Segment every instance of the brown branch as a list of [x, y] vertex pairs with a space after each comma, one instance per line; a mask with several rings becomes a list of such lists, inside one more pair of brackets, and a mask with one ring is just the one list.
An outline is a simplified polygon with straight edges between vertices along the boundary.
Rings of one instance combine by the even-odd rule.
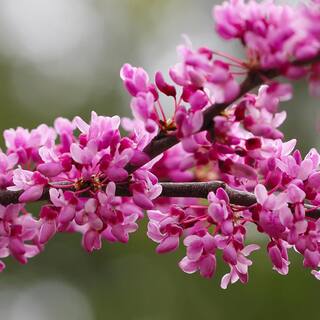
[[[223, 188], [229, 196], [230, 202], [232, 204], [247, 207], [254, 205], [257, 202], [254, 194], [246, 191], [240, 191], [230, 187], [225, 183], [221, 181], [211, 181], [209, 182], [184, 182], [180, 183], [172, 182], [161, 182], [162, 190], [160, 197], [172, 198], [176, 197], [191, 198], [201, 198], [206, 199], [208, 195], [211, 191], [216, 192], [218, 188]], [[18, 191], [0, 190], [0, 205], [6, 205], [19, 203], [19, 197], [23, 191]], [[116, 196], [130, 197], [132, 195], [128, 183], [118, 183], [116, 186]], [[320, 209], [305, 203], [305, 206], [308, 210], [308, 217], [316, 218], [320, 218]], [[38, 201], [46, 201], [50, 200], [49, 193], [49, 188], [45, 188], [42, 196]], [[83, 193], [82, 196], [86, 196], [90, 197], [90, 194]], [[70, 189], [68, 190], [74, 191], [74, 189]]]
[[[161, 197], [183, 197], [206, 198], [210, 191], [215, 191], [221, 187], [228, 193], [231, 203], [238, 205], [247, 206], [255, 204], [256, 200], [255, 196], [251, 193], [241, 191], [231, 188], [224, 183], [219, 181], [211, 182], [174, 183], [168, 182], [161, 183], [163, 189]], [[246, 78], [241, 85], [239, 95], [232, 101], [226, 103], [214, 104], [207, 108], [203, 111], [204, 117], [204, 124], [198, 132], [208, 130], [212, 127], [212, 119], [218, 115], [242, 96], [263, 83], [265, 78], [272, 79], [280, 75], [280, 70], [276, 69], [267, 70], [251, 69]], [[179, 139], [174, 135], [165, 132], [161, 132], [144, 148], [144, 152], [149, 156], [149, 161], [178, 143]], [[19, 197], [23, 191], [18, 191], [0, 190], [0, 205], [6, 205], [19, 203]], [[117, 184], [116, 196], [131, 196], [128, 183]], [[308, 217], [320, 218], [320, 209], [304, 204], [308, 211]], [[312, 59], [301, 61], [292, 62], [293, 65], [302, 66], [320, 61], [320, 54]], [[38, 201], [49, 201], [49, 188], [45, 188], [42, 197]], [[131, 165], [126, 167], [130, 174], [142, 166], [133, 166]]]
[[195, 182], [181, 183], [169, 182], [161, 183], [163, 190], [160, 197], [179, 197], [202, 198], [206, 198], [211, 191], [215, 191], [219, 188], [223, 188], [227, 193], [229, 197], [232, 204], [244, 206], [249, 206], [255, 204], [256, 202], [255, 196], [251, 193], [237, 190], [230, 187], [225, 183], [221, 181], [212, 181], [208, 182]]
[[[199, 132], [203, 131], [208, 130], [212, 127], [212, 119], [216, 116], [220, 114], [228, 107], [244, 95], [265, 82], [265, 79], [273, 79], [276, 77], [281, 75], [281, 70], [277, 69], [264, 70], [254, 69], [250, 69], [247, 76], [240, 86], [240, 91], [238, 95], [231, 101], [227, 103], [220, 103], [214, 104], [210, 106], [203, 111], [204, 121], [202, 126]], [[178, 138], [172, 133], [167, 133], [162, 131], [143, 149], [144, 153], [148, 155], [150, 160], [161, 154], [175, 145], [180, 142]], [[291, 62], [292, 65], [303, 66], [318, 62], [320, 61], [320, 54], [313, 58], [305, 60]], [[141, 165], [137, 166], [129, 165], [126, 168], [129, 173], [131, 173], [138, 169]]]

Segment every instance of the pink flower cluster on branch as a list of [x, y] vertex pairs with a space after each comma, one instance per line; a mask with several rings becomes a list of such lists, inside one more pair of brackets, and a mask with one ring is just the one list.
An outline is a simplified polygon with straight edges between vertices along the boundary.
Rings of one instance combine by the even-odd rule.
[[[254, 1], [230, 0], [214, 8], [216, 31], [225, 39], [239, 39], [246, 51], [247, 59], [241, 60], [207, 47], [193, 48], [189, 40], [178, 48], [179, 62], [169, 69], [168, 78], [161, 72], [157, 72], [152, 80], [144, 69], [125, 64], [120, 71], [120, 77], [131, 98], [132, 119], [100, 116], [93, 112], [89, 123], [76, 116], [72, 121], [62, 118], [56, 119], [53, 127], [42, 125], [30, 131], [22, 128], [4, 130], [6, 150], [0, 152], [0, 258], [10, 255], [22, 263], [41, 252], [57, 232], [78, 232], [82, 234], [82, 246], [89, 252], [100, 249], [103, 241], [127, 243], [131, 233], [135, 232], [146, 210], [148, 218], [148, 237], [157, 243], [156, 252], [163, 253], [174, 251], [182, 244], [186, 250], [186, 256], [178, 264], [185, 273], [199, 272], [202, 277], [211, 278], [217, 269], [217, 252], [221, 252], [223, 261], [231, 269], [221, 280], [222, 289], [239, 280], [245, 284], [248, 280], [248, 270], [252, 263], [248, 256], [261, 247], [249, 238], [248, 229], [251, 225], [269, 239], [266, 249], [274, 269], [281, 274], [287, 274], [289, 269], [288, 250], [292, 248], [304, 257], [303, 264], [320, 280], [320, 154], [313, 148], [304, 158], [296, 147], [296, 140], [285, 141], [279, 126], [286, 120], [286, 112], [278, 110], [280, 103], [291, 99], [293, 94], [290, 84], [276, 82], [275, 77], [281, 75], [288, 79], [307, 78], [311, 94], [319, 95], [320, 89], [320, 3], [316, 0], [296, 8], [278, 5], [268, 1], [258, 3]], [[26, 204], [40, 200], [45, 201], [38, 215], [29, 213]], [[171, 98], [172, 108], [169, 115], [164, 112], [162, 101], [164, 96]], [[127, 136], [120, 135], [120, 124], [128, 132]], [[258, 85], [260, 90], [255, 94], [249, 92]], [[5, 266], [1, 260], [0, 269]]]

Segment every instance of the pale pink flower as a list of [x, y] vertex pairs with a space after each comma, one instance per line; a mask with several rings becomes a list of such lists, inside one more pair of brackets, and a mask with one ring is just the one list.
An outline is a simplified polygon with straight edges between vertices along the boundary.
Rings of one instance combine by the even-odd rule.
[[8, 187], [8, 190], [17, 191], [24, 190], [22, 194], [20, 195], [19, 200], [21, 202], [29, 202], [38, 200], [42, 196], [44, 187], [48, 184], [48, 180], [42, 175], [38, 171], [33, 172], [19, 168], [14, 170], [13, 175], [13, 180], [14, 186]]

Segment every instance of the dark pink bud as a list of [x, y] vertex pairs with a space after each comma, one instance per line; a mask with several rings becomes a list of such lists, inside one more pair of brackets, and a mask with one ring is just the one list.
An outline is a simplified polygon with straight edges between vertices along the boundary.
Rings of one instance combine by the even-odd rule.
[[261, 147], [261, 140], [258, 138], [249, 138], [251, 139], [247, 139], [245, 145], [247, 149], [247, 150], [251, 150], [258, 149]]
[[174, 206], [176, 207], [171, 207], [170, 212], [170, 213], [172, 216], [176, 216], [180, 218], [178, 219], [183, 219], [185, 216], [185, 212], [182, 208], [178, 207]]
[[234, 149], [231, 147], [227, 145], [221, 144], [217, 144], [216, 149], [217, 152], [223, 154], [234, 154]]
[[165, 81], [161, 72], [157, 72], [155, 76], [155, 81], [156, 85], [161, 92], [168, 96], [176, 97], [176, 90], [174, 86], [170, 85], [166, 82]]
[[109, 167], [111, 160], [112, 160], [110, 155], [106, 154], [107, 155], [104, 155], [100, 161], [100, 169], [103, 171], [107, 170]]
[[219, 165], [219, 169], [223, 172], [228, 172], [226, 173], [230, 172], [232, 164], [233, 164], [232, 160], [228, 159], [227, 159], [224, 161], [219, 160], [218, 165]]

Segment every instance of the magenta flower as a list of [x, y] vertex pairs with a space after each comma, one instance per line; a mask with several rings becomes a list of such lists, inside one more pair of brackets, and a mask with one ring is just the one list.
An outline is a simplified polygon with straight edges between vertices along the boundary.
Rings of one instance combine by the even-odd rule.
[[[288, 57], [294, 57], [300, 59], [306, 59], [315, 56], [319, 47], [319, 40], [311, 30], [307, 30], [308, 22], [310, 16], [306, 19], [305, 10], [291, 8], [288, 6], [283, 6], [265, 1], [258, 3], [254, 1], [247, 2], [241, 0], [237, 1], [226, 1], [221, 5], [214, 8], [213, 15], [215, 19], [216, 27], [217, 32], [225, 39], [239, 38], [246, 47], [249, 59], [258, 60], [263, 68], [272, 68], [281, 66], [285, 66], [288, 62]], [[305, 31], [304, 37], [301, 37], [301, 28]]]
[[39, 240], [40, 244], [44, 244], [46, 243], [56, 234], [57, 230], [57, 223], [58, 211], [53, 208], [49, 206], [44, 206], [41, 208], [40, 215], [40, 222], [41, 224], [39, 234]]
[[[129, 64], [125, 64], [121, 69], [120, 74], [121, 77], [124, 82], [125, 87], [129, 93], [133, 97], [131, 101], [131, 107], [134, 117], [138, 120], [142, 120], [145, 124], [145, 128], [148, 132], [152, 133], [157, 131], [158, 127], [158, 122], [159, 118], [154, 104], [158, 99], [158, 93], [154, 84], [149, 83], [149, 78], [146, 72], [141, 68], [137, 68], [133, 67]], [[160, 75], [158, 75], [157, 80], [158, 84], [161, 88], [161, 90], [168, 90], [172, 92], [168, 95], [172, 95], [173, 87], [169, 87], [165, 83]]]
[[117, 241], [124, 243], [128, 242], [130, 233], [135, 232], [138, 228], [136, 221], [141, 218], [141, 214], [140, 210], [133, 205], [129, 203], [119, 203], [119, 200], [115, 198], [115, 193], [116, 187], [114, 183], [111, 182], [107, 185], [105, 193], [99, 192], [98, 197], [100, 207], [98, 211], [101, 216], [103, 222], [108, 225], [106, 227], [102, 232], [102, 237], [112, 242]]
[[45, 146], [51, 148], [54, 144], [56, 134], [53, 128], [50, 128], [46, 125], [43, 124], [34, 129], [30, 132], [28, 130], [18, 127], [15, 131], [14, 129], [4, 130], [4, 136], [9, 155], [12, 153], [17, 155], [21, 164], [25, 164], [29, 160], [37, 161], [39, 159], [38, 150], [40, 147]]
[[41, 158], [44, 163], [39, 164], [37, 168], [38, 171], [47, 177], [54, 177], [60, 174], [64, 169], [63, 165], [60, 160], [58, 154], [52, 149], [50, 149], [44, 146], [39, 149], [39, 154]]
[[279, 241], [278, 243], [270, 242], [268, 246], [268, 253], [271, 260], [273, 264], [273, 269], [277, 271], [279, 273], [285, 276], [288, 272], [288, 267], [290, 263], [288, 260], [287, 248], [288, 248], [283, 241]]
[[136, 181], [131, 184], [131, 189], [134, 203], [144, 209], [149, 210], [154, 207], [152, 200], [156, 199], [160, 195], [162, 191], [162, 187], [158, 184], [158, 180], [156, 176], [155, 176], [150, 172], [143, 170], [137, 170], [134, 174]]
[[135, 96], [131, 101], [131, 107], [133, 114], [135, 118], [144, 122], [145, 122], [145, 127], [148, 132], [152, 133], [157, 131], [158, 126], [157, 122], [158, 120], [158, 116], [156, 112], [155, 113], [155, 108], [154, 104], [155, 102], [154, 95], [150, 92], [142, 92]]
[[232, 250], [231, 249], [232, 253], [228, 253], [231, 259], [230, 260], [234, 263], [230, 263], [230, 272], [223, 276], [221, 283], [221, 288], [226, 289], [231, 281], [232, 284], [239, 280], [243, 283], [248, 283], [248, 266], [252, 265], [252, 261], [245, 257], [251, 254], [251, 252], [258, 250], [260, 247], [254, 244], [252, 244], [245, 247], [241, 250], [237, 252]]
[[1, 188], [5, 188], [11, 185], [12, 185], [13, 170], [16, 165], [18, 162], [18, 156], [15, 154], [6, 155], [5, 153], [1, 152], [0, 153], [0, 186]]
[[156, 249], [157, 253], [165, 253], [173, 251], [177, 249], [179, 245], [179, 241], [182, 234], [183, 230], [182, 226], [180, 225], [185, 217], [185, 214], [183, 210], [177, 207], [171, 207], [169, 214], [164, 214], [158, 210], [149, 210], [148, 213], [149, 222], [148, 225], [148, 230], [147, 234], [149, 238], [159, 244]]
[[137, 68], [133, 67], [129, 64], [124, 64], [120, 72], [120, 76], [123, 81], [125, 86], [128, 91], [132, 96], [136, 96], [138, 92], [148, 92], [150, 89], [149, 77], [147, 73], [141, 68]]
[[[11, 254], [16, 260], [23, 264], [27, 263], [27, 259], [37, 255], [40, 251], [39, 247], [36, 244], [39, 229], [37, 221], [29, 214], [21, 216], [19, 214], [23, 206], [19, 204], [14, 206], [12, 204], [6, 207], [0, 205], [0, 258], [5, 258]], [[1, 272], [5, 266], [1, 260], [0, 266]], [[31, 241], [34, 241], [34, 245]]]
[[183, 137], [187, 137], [199, 131], [203, 123], [203, 115], [201, 111], [199, 110], [195, 112], [188, 112], [184, 107], [180, 107], [177, 111], [176, 113], [175, 120], [177, 125], [178, 131], [178, 136]]
[[28, 202], [38, 200], [42, 196], [44, 187], [47, 185], [48, 181], [45, 177], [38, 172], [33, 172], [25, 170], [19, 168], [13, 171], [13, 180], [14, 186], [11, 186], [7, 189], [14, 191], [24, 190], [22, 194], [20, 195], [19, 200], [21, 202]]
[[206, 233], [203, 236], [191, 235], [185, 238], [184, 244], [187, 248], [187, 256], [182, 259], [179, 263], [180, 268], [187, 273], [193, 273], [199, 270], [201, 276], [206, 278], [210, 278], [214, 275], [216, 268], [216, 263], [215, 250], [216, 248], [214, 238], [210, 234]]
[[53, 188], [51, 188], [49, 192], [51, 201], [56, 208], [61, 208], [58, 217], [58, 221], [63, 224], [65, 224], [71, 222], [74, 218], [76, 213], [76, 209], [78, 204], [78, 200], [74, 193], [67, 191], [63, 192], [62, 190], [58, 190]]

